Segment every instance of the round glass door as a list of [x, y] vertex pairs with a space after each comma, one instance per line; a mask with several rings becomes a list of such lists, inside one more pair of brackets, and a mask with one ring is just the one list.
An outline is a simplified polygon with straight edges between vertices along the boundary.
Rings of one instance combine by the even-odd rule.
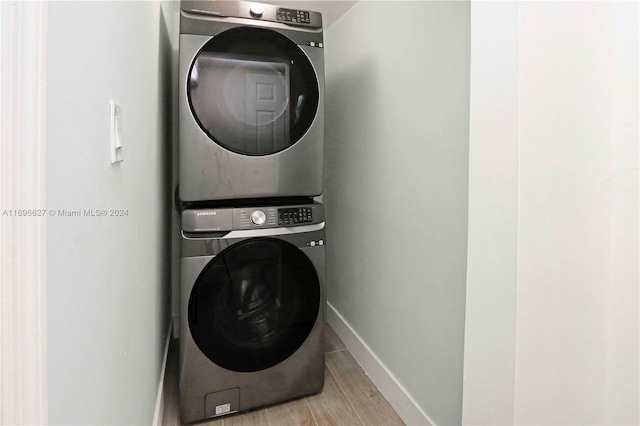
[[312, 66], [304, 52], [288, 38], [274, 31], [250, 27], [240, 27], [223, 32], [207, 42], [196, 56], [189, 72], [187, 91], [192, 112], [201, 129], [216, 143], [234, 152], [247, 155], [268, 155], [284, 150], [301, 139], [313, 122], [317, 111], [319, 98], [318, 81]]
[[214, 363], [231, 371], [252, 372], [268, 368], [281, 362], [294, 353], [308, 337], [315, 323], [320, 307], [320, 286], [317, 274], [311, 261], [295, 246], [277, 239], [259, 238], [238, 243], [226, 249], [210, 261], [198, 278], [191, 293], [188, 308], [188, 322], [194, 341], [202, 352]]

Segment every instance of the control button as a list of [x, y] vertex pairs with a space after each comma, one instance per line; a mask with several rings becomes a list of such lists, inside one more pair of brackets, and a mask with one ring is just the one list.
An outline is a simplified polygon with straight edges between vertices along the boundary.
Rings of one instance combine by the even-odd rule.
[[252, 212], [250, 217], [253, 224], [260, 226], [264, 224], [266, 220], [266, 216], [264, 212], [260, 210], [256, 210]]
[[250, 12], [252, 16], [256, 17], [260, 17], [263, 15], [264, 11], [264, 9], [262, 5], [258, 4], [253, 4], [250, 8]]

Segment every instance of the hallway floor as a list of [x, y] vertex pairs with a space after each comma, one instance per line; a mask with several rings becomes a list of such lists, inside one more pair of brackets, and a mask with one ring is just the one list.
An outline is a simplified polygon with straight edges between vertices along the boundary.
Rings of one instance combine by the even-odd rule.
[[[198, 423], [196, 425], [209, 426], [266, 425], [270, 426], [301, 425], [352, 425], [383, 426], [404, 425], [401, 419], [356, 362], [343, 343], [328, 325], [325, 330], [325, 385], [321, 393], [288, 402]], [[178, 344], [174, 339], [170, 346], [165, 379], [163, 426], [173, 426], [182, 425], [178, 413]]]

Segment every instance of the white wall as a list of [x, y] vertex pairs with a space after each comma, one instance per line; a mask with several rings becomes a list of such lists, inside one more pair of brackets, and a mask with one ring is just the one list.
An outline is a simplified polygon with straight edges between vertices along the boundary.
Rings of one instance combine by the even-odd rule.
[[467, 273], [464, 374], [464, 403], [463, 420], [469, 424], [480, 423], [498, 425], [513, 424], [515, 358], [517, 257], [518, 205], [519, 69], [518, 2], [471, 2], [471, 67], [469, 185], [468, 267]]
[[472, 6], [472, 50], [469, 256], [463, 421], [467, 424], [637, 424], [639, 420], [639, 372], [638, 165], [638, 35], [638, 2], [551, 2], [494, 3], [474, 2]]
[[325, 32], [326, 82], [326, 160], [324, 201], [327, 211], [328, 271], [328, 300], [379, 358], [429, 417], [438, 424], [460, 424], [461, 414], [464, 314], [467, 240], [469, 65], [469, 2], [390, 2], [368, 1], [357, 3]]
[[[172, 6], [162, 8], [159, 2], [50, 2], [49, 7], [48, 38], [47, 205], [48, 209], [128, 209], [127, 217], [49, 217], [47, 223], [47, 256], [49, 420], [52, 424], [148, 424], [152, 422], [166, 334], [170, 315], [170, 132], [172, 36], [167, 28], [176, 28]], [[120, 103], [123, 113], [124, 162], [111, 166], [109, 148], [109, 103], [111, 99]]]

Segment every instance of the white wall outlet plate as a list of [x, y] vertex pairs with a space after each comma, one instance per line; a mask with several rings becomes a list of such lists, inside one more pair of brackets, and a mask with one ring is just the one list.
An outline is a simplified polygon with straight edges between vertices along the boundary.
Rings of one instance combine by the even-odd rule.
[[122, 130], [122, 110], [119, 104], [112, 100], [110, 102], [110, 115], [111, 137], [111, 163], [114, 164], [123, 161], [123, 154], [122, 149], [123, 145]]

